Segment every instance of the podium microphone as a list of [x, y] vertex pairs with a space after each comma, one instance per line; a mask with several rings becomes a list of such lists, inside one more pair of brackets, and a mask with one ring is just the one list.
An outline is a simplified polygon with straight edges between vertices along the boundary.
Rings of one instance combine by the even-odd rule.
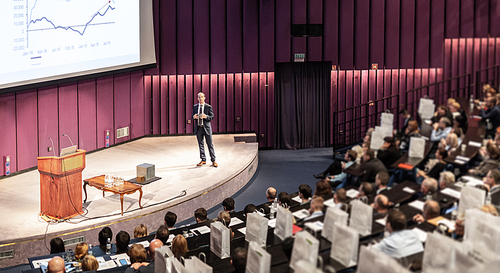
[[52, 144], [52, 148], [54, 156], [55, 158], [56, 156], [54, 148], [53, 139], [52, 141], [51, 137], [48, 137]]
[[72, 145], [73, 147], [74, 145], [71, 139], [68, 135], [63, 133], [62, 136], [63, 136], [67, 137]]

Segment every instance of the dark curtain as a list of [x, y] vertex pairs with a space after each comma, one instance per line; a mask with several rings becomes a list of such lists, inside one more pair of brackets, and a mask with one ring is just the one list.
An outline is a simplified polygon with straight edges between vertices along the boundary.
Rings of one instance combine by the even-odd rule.
[[275, 78], [276, 130], [276, 148], [297, 149], [316, 147], [324, 147], [328, 145], [329, 135], [329, 111], [331, 76], [331, 62], [305, 62], [303, 63], [277, 63], [275, 67]]

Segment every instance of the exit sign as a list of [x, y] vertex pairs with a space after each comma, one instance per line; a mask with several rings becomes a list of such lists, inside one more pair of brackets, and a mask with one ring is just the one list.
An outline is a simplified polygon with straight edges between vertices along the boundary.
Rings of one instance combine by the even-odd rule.
[[295, 54], [294, 55], [294, 62], [305, 62], [305, 53], [297, 53]]

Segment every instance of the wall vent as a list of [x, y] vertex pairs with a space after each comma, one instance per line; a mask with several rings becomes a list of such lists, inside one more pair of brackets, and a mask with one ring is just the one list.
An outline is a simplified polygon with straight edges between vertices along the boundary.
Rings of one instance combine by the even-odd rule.
[[121, 138], [124, 137], [129, 136], [129, 127], [127, 127], [129, 126], [117, 129], [117, 138]]
[[78, 237], [71, 238], [69, 239], [63, 240], [65, 246], [75, 245], [79, 243], [85, 242], [85, 236], [80, 236]]
[[1, 251], [0, 254], [0, 259], [2, 259], [13, 258], [14, 256], [14, 250], [9, 250], [5, 251]]

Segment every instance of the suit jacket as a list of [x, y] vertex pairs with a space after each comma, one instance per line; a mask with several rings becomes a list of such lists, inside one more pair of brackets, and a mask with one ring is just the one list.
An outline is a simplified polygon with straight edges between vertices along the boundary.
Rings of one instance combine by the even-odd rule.
[[375, 181], [375, 177], [377, 173], [383, 171], [387, 172], [387, 170], [385, 166], [382, 161], [381, 162], [378, 158], [374, 158], [366, 162], [365, 167], [365, 172], [362, 178], [362, 182], [373, 182]]
[[[209, 135], [213, 134], [212, 133], [211, 124], [211, 120], [213, 120], [214, 116], [211, 105], [210, 105], [206, 103], [204, 104], [203, 113], [207, 116], [203, 121], [203, 130], [204, 128], [206, 134]], [[198, 114], [198, 110], [199, 104], [197, 104], [193, 106], [193, 111], [192, 115], [194, 130], [194, 134], [196, 134], [199, 127], [198, 124], [198, 120], [194, 118], [194, 114]]]
[[500, 186], [496, 186], [492, 187], [491, 191], [490, 192], [491, 202], [498, 210], [500, 207]]

